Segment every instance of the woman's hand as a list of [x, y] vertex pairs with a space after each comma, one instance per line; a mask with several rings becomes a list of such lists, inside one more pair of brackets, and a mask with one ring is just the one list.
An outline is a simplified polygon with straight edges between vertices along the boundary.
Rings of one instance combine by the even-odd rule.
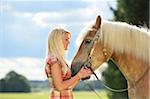
[[79, 71], [77, 75], [81, 78], [80, 79], [86, 78], [89, 77], [92, 73], [90, 69], [83, 67], [82, 67], [80, 71]]

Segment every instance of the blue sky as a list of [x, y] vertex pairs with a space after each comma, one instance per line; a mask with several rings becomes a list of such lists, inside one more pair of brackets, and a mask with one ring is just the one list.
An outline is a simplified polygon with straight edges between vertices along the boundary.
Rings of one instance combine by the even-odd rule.
[[70, 31], [72, 35], [71, 39], [70, 48], [68, 54], [67, 61], [70, 63], [74, 55], [76, 50], [76, 46], [75, 42], [79, 35], [82, 29], [91, 21], [95, 19], [97, 15], [101, 15], [102, 19], [108, 20], [113, 18], [113, 13], [109, 9], [109, 5], [115, 7], [116, 7], [116, 1], [114, 0], [69, 0], [15, 0], [1, 0], [0, 3], [0, 78], [4, 77], [10, 70], [14, 70], [19, 73], [25, 75], [28, 79], [33, 80], [44, 80], [45, 76], [43, 71], [44, 65], [44, 60], [46, 51], [47, 35], [54, 27], [58, 26], [66, 28]]

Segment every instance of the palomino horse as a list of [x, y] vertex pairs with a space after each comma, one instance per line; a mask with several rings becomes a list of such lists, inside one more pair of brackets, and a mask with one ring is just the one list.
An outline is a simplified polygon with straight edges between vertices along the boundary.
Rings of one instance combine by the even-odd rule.
[[71, 67], [74, 76], [77, 73], [83, 65], [88, 61], [88, 65], [94, 70], [96, 70], [102, 63], [107, 61], [107, 59], [111, 59], [116, 63], [118, 67], [125, 77], [127, 81], [128, 85], [128, 94], [130, 99], [149, 99], [149, 94], [150, 96], [149, 89], [149, 65], [150, 67], [149, 60], [149, 38], [150, 34], [149, 30], [130, 25], [126, 23], [120, 22], [116, 22], [102, 21], [101, 23], [101, 19], [100, 16], [98, 16], [94, 25], [88, 30], [84, 34], [84, 36], [82, 36], [82, 42], [75, 57], [74, 58]]

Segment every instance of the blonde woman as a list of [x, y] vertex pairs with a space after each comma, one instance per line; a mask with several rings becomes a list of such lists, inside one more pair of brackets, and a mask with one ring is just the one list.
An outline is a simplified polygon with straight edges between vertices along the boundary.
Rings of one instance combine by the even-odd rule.
[[78, 74], [73, 77], [71, 77], [71, 71], [65, 61], [65, 52], [68, 48], [69, 42], [70, 44], [70, 38], [71, 36], [70, 32], [64, 29], [60, 28], [54, 28], [50, 34], [49, 33], [48, 40], [48, 51], [46, 60], [46, 64], [45, 68], [46, 74], [48, 78], [52, 85], [51, 93], [50, 95], [50, 99], [73, 99], [73, 97], [72, 90], [79, 81], [80, 79], [85, 78], [91, 75], [91, 71], [88, 69], [81, 68], [81, 69]]

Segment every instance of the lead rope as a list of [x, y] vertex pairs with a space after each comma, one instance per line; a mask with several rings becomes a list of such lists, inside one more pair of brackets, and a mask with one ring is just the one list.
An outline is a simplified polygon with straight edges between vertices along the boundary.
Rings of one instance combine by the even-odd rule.
[[95, 91], [93, 87], [92, 89], [92, 87], [89, 83], [84, 81], [88, 86], [90, 89], [91, 90], [100, 98], [98, 99], [102, 99], [102, 97], [98, 94], [99, 93]]
[[129, 88], [121, 89], [116, 89], [108, 87], [108, 86], [101, 81], [93, 70], [94, 69], [90, 68], [92, 72], [98, 81], [101, 82], [102, 85], [107, 89], [113, 92], [118, 92], [118, 93], [127, 91], [128, 89]]

